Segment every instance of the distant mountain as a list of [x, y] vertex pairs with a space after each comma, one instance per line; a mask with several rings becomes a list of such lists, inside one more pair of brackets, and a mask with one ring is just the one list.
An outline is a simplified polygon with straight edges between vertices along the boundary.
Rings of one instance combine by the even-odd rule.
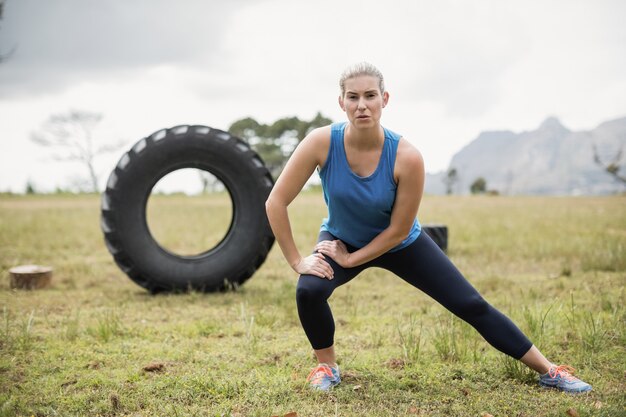
[[[594, 162], [593, 146], [595, 146], [601, 159], [609, 163], [622, 150], [626, 153], [626, 117], [602, 123], [593, 130], [573, 132], [563, 126], [557, 118], [549, 117], [536, 130], [517, 133], [509, 131], [490, 131], [484, 132], [453, 156], [449, 168], [456, 168], [459, 180], [453, 188], [454, 193], [468, 194], [471, 184], [479, 177], [485, 178], [488, 190], [495, 190], [502, 194], [579, 195], [590, 195], [607, 194], [626, 191], [626, 186], [615, 179]], [[426, 175], [426, 193], [435, 194], [445, 194], [444, 179], [446, 172]], [[626, 154], [621, 165], [626, 166]]]

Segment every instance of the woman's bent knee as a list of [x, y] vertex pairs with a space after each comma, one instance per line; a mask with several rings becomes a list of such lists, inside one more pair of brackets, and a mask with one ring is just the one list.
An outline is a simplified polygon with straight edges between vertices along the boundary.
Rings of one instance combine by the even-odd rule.
[[296, 290], [296, 300], [299, 305], [308, 305], [314, 303], [325, 302], [333, 291], [330, 289], [327, 280], [325, 279], [310, 275], [302, 275], [299, 280]]

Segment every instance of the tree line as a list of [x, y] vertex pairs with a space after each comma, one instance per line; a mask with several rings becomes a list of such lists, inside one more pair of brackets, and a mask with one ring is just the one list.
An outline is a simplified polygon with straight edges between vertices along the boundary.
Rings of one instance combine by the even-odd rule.
[[[445, 174], [442, 180], [446, 188], [446, 194], [449, 195], [453, 194], [454, 189], [456, 185], [460, 180], [459, 173], [456, 168], [452, 167], [451, 166]], [[471, 194], [482, 194], [487, 193], [494, 194], [498, 194], [498, 192], [494, 190], [488, 190], [486, 180], [482, 177], [478, 177], [480, 178], [475, 179], [470, 186], [470, 190]]]
[[[105, 154], [118, 151], [124, 145], [125, 141], [118, 140], [103, 142], [103, 138], [95, 133], [103, 117], [102, 113], [74, 110], [64, 113], [51, 115], [39, 128], [31, 133], [31, 140], [38, 145], [51, 148], [53, 159], [59, 161], [72, 161], [80, 163], [84, 169], [87, 185], [80, 186], [78, 191], [99, 192], [100, 175], [95, 168], [95, 161]], [[293, 150], [311, 130], [330, 124], [332, 120], [318, 112], [311, 120], [303, 120], [295, 116], [281, 118], [269, 124], [261, 123], [249, 116], [235, 121], [228, 127], [228, 132], [246, 141], [259, 155], [275, 179], [279, 176]], [[608, 162], [601, 160], [595, 147], [593, 147], [594, 162], [615, 179], [626, 184], [626, 178], [621, 170], [622, 149]], [[456, 168], [450, 167], [443, 179], [447, 194], [453, 194], [460, 177]], [[496, 190], [488, 190], [486, 179], [481, 177], [474, 180], [469, 190], [473, 194], [489, 193], [498, 194]], [[200, 177], [204, 191], [216, 188], [215, 179], [209, 173], [201, 172]], [[36, 193], [35, 185], [30, 179], [26, 186], [26, 193]], [[0, 0], [0, 17], [2, 12], [2, 1]]]

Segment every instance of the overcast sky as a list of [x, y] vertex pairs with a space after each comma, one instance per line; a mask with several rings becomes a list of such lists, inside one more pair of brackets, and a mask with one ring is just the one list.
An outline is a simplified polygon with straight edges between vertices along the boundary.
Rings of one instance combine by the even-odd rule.
[[[391, 99], [383, 115], [383, 125], [404, 135], [423, 152], [429, 173], [446, 169], [453, 154], [485, 130], [533, 130], [548, 116], [556, 116], [571, 130], [587, 130], [604, 121], [626, 116], [626, 2], [622, 0], [574, 0], [388, 1], [188, 0], [176, 2], [161, 0], [7, 0], [0, 27], [0, 53], [13, 52], [0, 66], [0, 191], [23, 191], [29, 179], [41, 190], [68, 185], [83, 174], [82, 166], [51, 160], [49, 150], [39, 147], [28, 138], [50, 115], [76, 109], [100, 112], [105, 116], [95, 133], [100, 143], [127, 140], [127, 147], [160, 128], [183, 124], [202, 124], [226, 130], [235, 119], [250, 116], [265, 124], [292, 115], [309, 120], [319, 111], [337, 122], [345, 118], [337, 103], [339, 73], [349, 64], [366, 59], [382, 70]], [[122, 151], [101, 159], [97, 165], [103, 184]]]

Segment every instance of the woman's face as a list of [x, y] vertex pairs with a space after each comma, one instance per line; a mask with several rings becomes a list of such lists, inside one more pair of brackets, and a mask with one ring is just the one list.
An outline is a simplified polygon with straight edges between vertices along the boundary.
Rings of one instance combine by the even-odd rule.
[[379, 85], [379, 81], [375, 76], [363, 75], [347, 79], [344, 84], [345, 90], [344, 96], [339, 97], [339, 103], [341, 107], [346, 113], [351, 124], [358, 128], [370, 128], [378, 125], [382, 114], [382, 109], [387, 104], [389, 96], [387, 92], [381, 93]]

